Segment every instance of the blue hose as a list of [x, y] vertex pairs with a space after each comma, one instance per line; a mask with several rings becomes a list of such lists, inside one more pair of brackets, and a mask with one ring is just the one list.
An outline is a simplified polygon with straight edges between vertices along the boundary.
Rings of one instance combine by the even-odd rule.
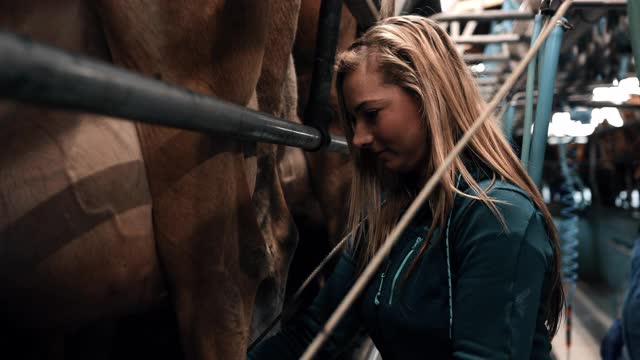
[[568, 355], [571, 344], [571, 330], [572, 308], [573, 299], [575, 294], [578, 277], [578, 248], [579, 244], [578, 231], [579, 218], [577, 212], [580, 208], [579, 203], [574, 196], [577, 191], [582, 193], [580, 186], [581, 182], [575, 174], [575, 170], [574, 165], [569, 163], [566, 145], [563, 143], [558, 145], [558, 151], [560, 159], [561, 172], [563, 176], [563, 182], [561, 186], [561, 200], [562, 208], [560, 212], [560, 219], [556, 223], [561, 245], [561, 268], [563, 281], [567, 287], [566, 307], [567, 311], [566, 342]]
[[515, 115], [515, 107], [513, 103], [509, 103], [505, 112], [503, 116], [503, 130], [505, 137], [510, 143], [512, 139], [512, 132]]
[[535, 123], [528, 166], [528, 172], [534, 182], [539, 188], [541, 184], [543, 165], [547, 140], [548, 128], [552, 110], [554, 90], [559, 56], [566, 19], [563, 18], [555, 27], [544, 45], [544, 53], [541, 59], [542, 69], [540, 76], [541, 80], [539, 85], [538, 98], [538, 102], [536, 110]]
[[[561, 186], [561, 198], [562, 208], [560, 212], [561, 220], [558, 225], [558, 229], [562, 246], [562, 272], [565, 283], [575, 286], [578, 276], [578, 265], [577, 260], [578, 254], [577, 250], [578, 240], [578, 220], [577, 211], [580, 209], [578, 201], [574, 198], [574, 192], [579, 191], [578, 184], [575, 180], [575, 170], [573, 166], [569, 164], [566, 147], [566, 144], [559, 144], [558, 147], [560, 158], [561, 171], [563, 176], [563, 182]], [[566, 302], [570, 302], [569, 296]]]
[[[528, 66], [527, 73], [526, 90], [525, 114], [523, 132], [523, 139], [521, 157], [521, 162], [526, 168], [528, 165], [531, 142], [531, 128], [533, 121], [533, 101], [537, 61], [538, 55], [535, 55], [532, 59]], [[534, 19], [533, 31], [531, 41], [531, 47], [534, 44], [541, 30], [543, 16], [541, 14], [537, 14]]]

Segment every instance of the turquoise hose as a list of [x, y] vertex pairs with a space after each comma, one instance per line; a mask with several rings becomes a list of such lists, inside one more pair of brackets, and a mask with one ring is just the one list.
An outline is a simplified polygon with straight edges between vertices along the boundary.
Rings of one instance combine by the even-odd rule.
[[[525, 114], [523, 132], [523, 139], [521, 151], [521, 162], [526, 168], [528, 163], [531, 143], [531, 128], [533, 121], [533, 104], [536, 70], [537, 56], [534, 56], [528, 66], [527, 72], [525, 106]], [[534, 19], [534, 23], [530, 47], [534, 44], [541, 30], [543, 16], [541, 14], [537, 14]]]
[[535, 117], [535, 124], [533, 133], [528, 165], [528, 172], [536, 185], [540, 188], [542, 177], [542, 173], [546, 147], [549, 123], [551, 116], [555, 83], [560, 50], [564, 31], [564, 24], [558, 23], [545, 43], [543, 57], [541, 57], [541, 65], [540, 83], [538, 89], [537, 105]]
[[505, 137], [510, 143], [512, 139], [512, 132], [515, 115], [515, 108], [514, 104], [510, 103], [509, 103], [507, 108], [503, 116], [503, 130]]

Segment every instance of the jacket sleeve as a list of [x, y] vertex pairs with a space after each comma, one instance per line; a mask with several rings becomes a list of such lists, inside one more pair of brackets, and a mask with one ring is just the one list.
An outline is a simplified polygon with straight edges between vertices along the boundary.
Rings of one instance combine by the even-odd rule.
[[[544, 219], [527, 197], [518, 192], [506, 189], [492, 189], [488, 195], [493, 198], [510, 204], [496, 204], [508, 227], [507, 232], [488, 207], [479, 201], [474, 201], [451, 222], [450, 245], [454, 253], [455, 266], [451, 266], [455, 274], [453, 288], [453, 318], [452, 335], [454, 359], [530, 359], [534, 341], [541, 341], [536, 337], [536, 327], [540, 328], [539, 309], [546, 277], [553, 263], [553, 254], [544, 225]], [[544, 339], [547, 348], [541, 350], [548, 355], [550, 348], [548, 341]]]
[[[354, 281], [355, 265], [350, 256], [345, 253], [341, 257], [326, 285], [322, 289], [309, 307], [296, 317], [286, 326], [273, 336], [264, 341], [247, 355], [248, 359], [299, 359], [308, 346], [313, 340], [350, 289]], [[356, 304], [346, 314], [331, 335], [316, 357], [320, 359], [330, 359], [337, 356], [355, 336], [361, 325]]]

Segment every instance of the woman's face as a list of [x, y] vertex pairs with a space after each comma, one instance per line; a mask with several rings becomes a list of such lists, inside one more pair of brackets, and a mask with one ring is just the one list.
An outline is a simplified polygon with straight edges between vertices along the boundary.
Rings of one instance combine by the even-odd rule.
[[385, 167], [392, 171], [405, 173], [417, 170], [425, 165], [426, 149], [425, 132], [419, 116], [419, 105], [415, 98], [398, 86], [384, 83], [382, 74], [371, 64], [363, 64], [354, 71], [346, 75], [343, 85], [343, 91], [347, 109], [355, 120], [354, 129], [353, 145], [364, 151], [369, 151], [379, 159]]

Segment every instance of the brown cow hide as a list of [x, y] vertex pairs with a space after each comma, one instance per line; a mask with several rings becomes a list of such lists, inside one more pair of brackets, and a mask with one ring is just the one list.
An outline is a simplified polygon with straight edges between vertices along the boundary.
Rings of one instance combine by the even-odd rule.
[[[75, 327], [88, 321], [141, 309], [159, 300], [165, 284], [175, 305], [183, 347], [188, 358], [243, 358], [254, 306], [266, 308], [265, 314], [280, 309], [287, 269], [296, 238], [275, 167], [279, 153], [274, 146], [241, 144], [224, 138], [185, 131], [104, 119], [91, 115], [53, 111], [6, 103], [0, 111], [3, 128], [0, 137], [7, 146], [0, 159], [0, 200], [2, 261], [0, 302], [11, 325], [52, 327], [59, 323]], [[277, 115], [292, 114], [290, 89], [280, 71], [290, 68], [289, 56], [297, 19], [271, 15], [297, 14], [298, 1], [194, 0], [187, 2], [139, 0], [125, 2], [97, 1], [97, 12], [89, 2], [70, 0], [50, 4], [44, 1], [0, 2], [0, 26], [73, 51], [88, 54], [177, 85], [244, 105], [253, 102]], [[284, 105], [267, 101], [271, 93], [284, 93], [289, 88]], [[268, 30], [277, 29], [281, 41], [274, 41]], [[275, 56], [277, 60], [264, 59], [266, 47]], [[284, 26], [275, 19], [289, 20]]]

